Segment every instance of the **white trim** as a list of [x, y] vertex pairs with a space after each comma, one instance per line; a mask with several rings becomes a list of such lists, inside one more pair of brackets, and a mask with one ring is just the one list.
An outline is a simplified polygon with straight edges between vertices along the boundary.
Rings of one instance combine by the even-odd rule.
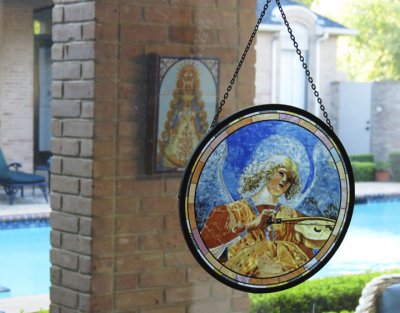
[[[318, 89], [321, 90], [320, 79], [321, 56], [321, 43], [324, 41], [328, 40], [330, 35], [328, 32], [324, 32], [317, 40], [316, 43], [316, 47], [315, 51], [316, 55], [315, 78], [315, 84]], [[314, 115], [318, 117], [319, 115], [320, 105], [317, 98], [315, 98], [314, 109]]]
[[276, 87], [277, 89], [277, 66], [278, 68], [277, 58], [278, 50], [277, 52], [278, 46], [278, 40], [280, 39], [280, 35], [275, 34], [275, 35], [272, 39], [272, 51], [271, 55], [272, 59], [271, 78], [271, 103], [278, 103]]
[[[325, 27], [321, 25], [317, 24], [318, 26], [317, 30], [317, 34], [321, 34], [328, 33], [331, 35], [342, 35], [355, 36], [359, 34], [359, 31], [354, 29], [347, 28], [331, 27]], [[275, 32], [280, 31], [284, 28], [284, 24], [282, 23], [280, 24], [260, 24], [259, 29], [260, 32]]]
[[274, 32], [281, 31], [283, 26], [285, 25], [281, 24], [260, 24], [259, 29], [260, 32]]
[[347, 28], [329, 27], [324, 27], [320, 25], [319, 26], [323, 29], [322, 32], [324, 33], [328, 33], [332, 35], [346, 35], [355, 36], [359, 34], [359, 31], [354, 29]]

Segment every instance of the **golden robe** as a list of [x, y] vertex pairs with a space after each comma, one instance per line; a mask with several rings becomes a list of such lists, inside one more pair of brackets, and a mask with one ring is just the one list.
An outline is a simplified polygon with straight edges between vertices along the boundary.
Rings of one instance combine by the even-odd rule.
[[246, 224], [252, 221], [265, 209], [277, 209], [275, 216], [277, 219], [282, 218], [294, 218], [302, 215], [298, 212], [286, 206], [276, 207], [272, 205], [264, 205], [252, 206], [248, 200], [244, 199], [229, 204], [218, 206], [213, 209], [205, 223], [201, 233], [202, 239], [211, 252], [219, 247], [227, 246], [227, 255], [226, 259], [220, 258], [220, 262], [230, 269], [242, 275], [260, 278], [276, 277], [292, 271], [302, 266], [311, 258], [313, 254], [311, 249], [306, 247], [300, 242], [297, 241], [293, 224], [275, 224], [271, 225], [265, 230], [258, 229], [253, 231], [243, 231]]

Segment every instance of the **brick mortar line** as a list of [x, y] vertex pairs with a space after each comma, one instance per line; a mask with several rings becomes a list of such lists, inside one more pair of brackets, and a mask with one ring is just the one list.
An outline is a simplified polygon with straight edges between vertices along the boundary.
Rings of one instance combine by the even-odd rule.
[[[116, 243], [117, 221], [117, 214], [116, 210], [118, 202], [117, 201], [118, 195], [117, 184], [118, 166], [117, 162], [118, 158], [118, 151], [119, 141], [118, 137], [119, 129], [118, 123], [115, 128], [114, 135], [115, 137], [113, 151], [114, 161], [113, 159], [114, 170], [113, 199], [112, 201], [113, 205], [112, 216], [113, 220], [112, 231], [112, 276], [111, 280], [112, 304], [112, 309], [114, 312], [117, 308], [117, 281], [116, 277], [117, 269], [117, 258], [116, 251], [117, 247]], [[120, 112], [119, 107], [120, 87], [119, 89], [121, 76], [120, 69], [120, 58], [121, 30], [121, 0], [118, 0], [117, 30], [117, 51], [116, 55], [117, 63], [116, 84], [117, 82], [115, 98], [116, 96], [116, 110], [114, 118], [115, 122], [118, 122]]]
[[[74, 81], [78, 82], [85, 81], [85, 82], [89, 81], [93, 81], [93, 78], [83, 78], [75, 79], [77, 78], [70, 79], [72, 78], [67, 78], [63, 79], [57, 78], [58, 79], [53, 79], [53, 81], [58, 82], [66, 82], [64, 81], [70, 82], [74, 82]], [[56, 98], [56, 97], [53, 99], [60, 99], [71, 100], [75, 100], [79, 101], [79, 100], [80, 99], [72, 98]], [[80, 100], [81, 101], [85, 101], [90, 99], [88, 97], [88, 99], [84, 99]], [[59, 63], [63, 63], [65, 62], [61, 62]], [[75, 62], [77, 61], [72, 61]]]

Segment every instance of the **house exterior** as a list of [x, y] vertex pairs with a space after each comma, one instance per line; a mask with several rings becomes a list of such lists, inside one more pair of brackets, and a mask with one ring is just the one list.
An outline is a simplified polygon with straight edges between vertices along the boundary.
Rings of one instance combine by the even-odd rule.
[[50, 105], [51, 101], [51, 8], [53, 4], [51, 0], [16, 1], [4, 0], [0, 3], [0, 63], [0, 145], [8, 161], [17, 161], [23, 164], [23, 171], [32, 171], [35, 163], [40, 163], [40, 151], [50, 151], [51, 121]]
[[[0, 49], [0, 109], [0, 144], [7, 159], [22, 162], [24, 171], [32, 171], [35, 165], [45, 163], [50, 154], [51, 120], [51, 48], [52, 44], [51, 9], [53, 2], [49, 0], [19, 1], [2, 0], [1, 6], [0, 22], [2, 26], [0, 30], [0, 35], [4, 43]], [[283, 103], [301, 107], [317, 115], [320, 113], [315, 98], [306, 82], [303, 69], [287, 32], [284, 26], [276, 3], [272, 0], [257, 34], [255, 47], [256, 90], [254, 104], [271, 103]], [[317, 14], [297, 2], [289, 0], [282, 3], [303, 54], [332, 121], [335, 126], [339, 113], [331, 99], [331, 82], [340, 80], [341, 75], [336, 68], [336, 41], [339, 36], [356, 34], [356, 32]], [[64, 76], [63, 70], [55, 63], [53, 72], [57, 77]], [[264, 1], [257, 2], [256, 15], [261, 12]], [[212, 26], [203, 24], [203, 28], [206, 32]], [[225, 40], [233, 40], [230, 35], [224, 34]], [[56, 26], [55, 31], [62, 32], [61, 28]], [[74, 34], [63, 34], [72, 38]], [[233, 112], [227, 108], [228, 113]]]
[[339, 121], [337, 125], [337, 133], [348, 153], [349, 154], [373, 154], [376, 161], [387, 161], [390, 154], [400, 152], [400, 125], [396, 120], [400, 113], [400, 81], [380, 81], [378, 82], [366, 82], [362, 83], [350, 82], [336, 82], [332, 83], [332, 101], [339, 110]]
[[[255, 104], [272, 103], [279, 103], [291, 105], [302, 108], [318, 116], [320, 115], [320, 109], [312, 90], [308, 83], [298, 55], [288, 32], [276, 3], [272, 0], [257, 34], [256, 53], [256, 95], [254, 100]], [[338, 112], [331, 100], [331, 83], [341, 79], [343, 74], [339, 73], [336, 66], [336, 43], [339, 36], [357, 35], [356, 31], [348, 28], [316, 13], [298, 2], [289, 0], [281, 2], [295, 37], [312, 77], [334, 126], [337, 121]], [[257, 7], [258, 15], [262, 11], [265, 1], [259, 0]]]
[[[399, 82], [391, 81], [358, 83], [349, 81], [345, 75], [336, 69], [337, 39], [341, 36], [356, 36], [358, 31], [346, 27], [314, 12], [296, 1], [287, 0], [282, 2], [285, 13], [310, 71], [311, 76], [316, 86], [336, 133], [339, 137], [350, 155], [372, 153], [376, 160], [387, 160], [391, 153], [400, 151], [400, 128], [394, 120], [397, 115], [399, 104], [398, 90]], [[305, 75], [304, 70], [283, 21], [275, 0], [271, 2], [257, 34], [256, 51], [256, 85], [255, 104], [272, 103], [288, 104], [302, 108], [321, 118], [322, 113]], [[259, 0], [257, 6], [257, 14], [261, 14], [265, 1]]]
[[[51, 165], [51, 269], [50, 312], [190, 313], [219, 312], [245, 313], [249, 311], [249, 295], [222, 285], [207, 274], [197, 263], [186, 246], [179, 224], [177, 196], [180, 184], [179, 175], [149, 175], [145, 169], [148, 161], [147, 146], [153, 144], [144, 135], [150, 121], [148, 103], [149, 80], [148, 65], [149, 55], [156, 54], [180, 57], [212, 56], [220, 59], [220, 100], [225, 92], [223, 82], [229, 82], [256, 20], [257, 0], [234, 1], [230, 0], [60, 0], [50, 1], [0, 0], [0, 37], [5, 44], [0, 46], [0, 144], [9, 160], [21, 160], [27, 170], [32, 169], [37, 154], [50, 150], [53, 155]], [[293, 50], [276, 15], [276, 8], [272, 5], [258, 33], [256, 46], [250, 49], [246, 62], [221, 117], [256, 103], [283, 102], [303, 107], [317, 113], [314, 101], [299, 74], [295, 79], [287, 78], [295, 74], [286, 64], [296, 63]], [[290, 1], [286, 1], [285, 9], [311, 69], [323, 98], [330, 99], [329, 83], [339, 78], [334, 60], [336, 39], [338, 35], [352, 35], [353, 31], [317, 15], [311, 11]], [[38, 40], [43, 62], [43, 111], [34, 108], [40, 107], [35, 100], [35, 80], [35, 52], [34, 16], [38, 20]], [[48, 119], [48, 65], [51, 64], [51, 143], [47, 126], [40, 134], [38, 118]], [[51, 6], [52, 36], [49, 60], [47, 13]], [[334, 117], [335, 111], [327, 109]]]

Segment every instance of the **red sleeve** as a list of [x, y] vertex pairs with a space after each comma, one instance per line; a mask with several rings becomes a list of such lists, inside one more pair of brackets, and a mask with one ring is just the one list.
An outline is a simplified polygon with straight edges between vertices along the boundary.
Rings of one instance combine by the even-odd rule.
[[241, 230], [234, 231], [228, 228], [230, 216], [225, 205], [215, 207], [208, 217], [201, 232], [201, 236], [205, 244], [209, 249], [216, 247], [220, 245], [228, 242], [236, 237], [240, 234]]

